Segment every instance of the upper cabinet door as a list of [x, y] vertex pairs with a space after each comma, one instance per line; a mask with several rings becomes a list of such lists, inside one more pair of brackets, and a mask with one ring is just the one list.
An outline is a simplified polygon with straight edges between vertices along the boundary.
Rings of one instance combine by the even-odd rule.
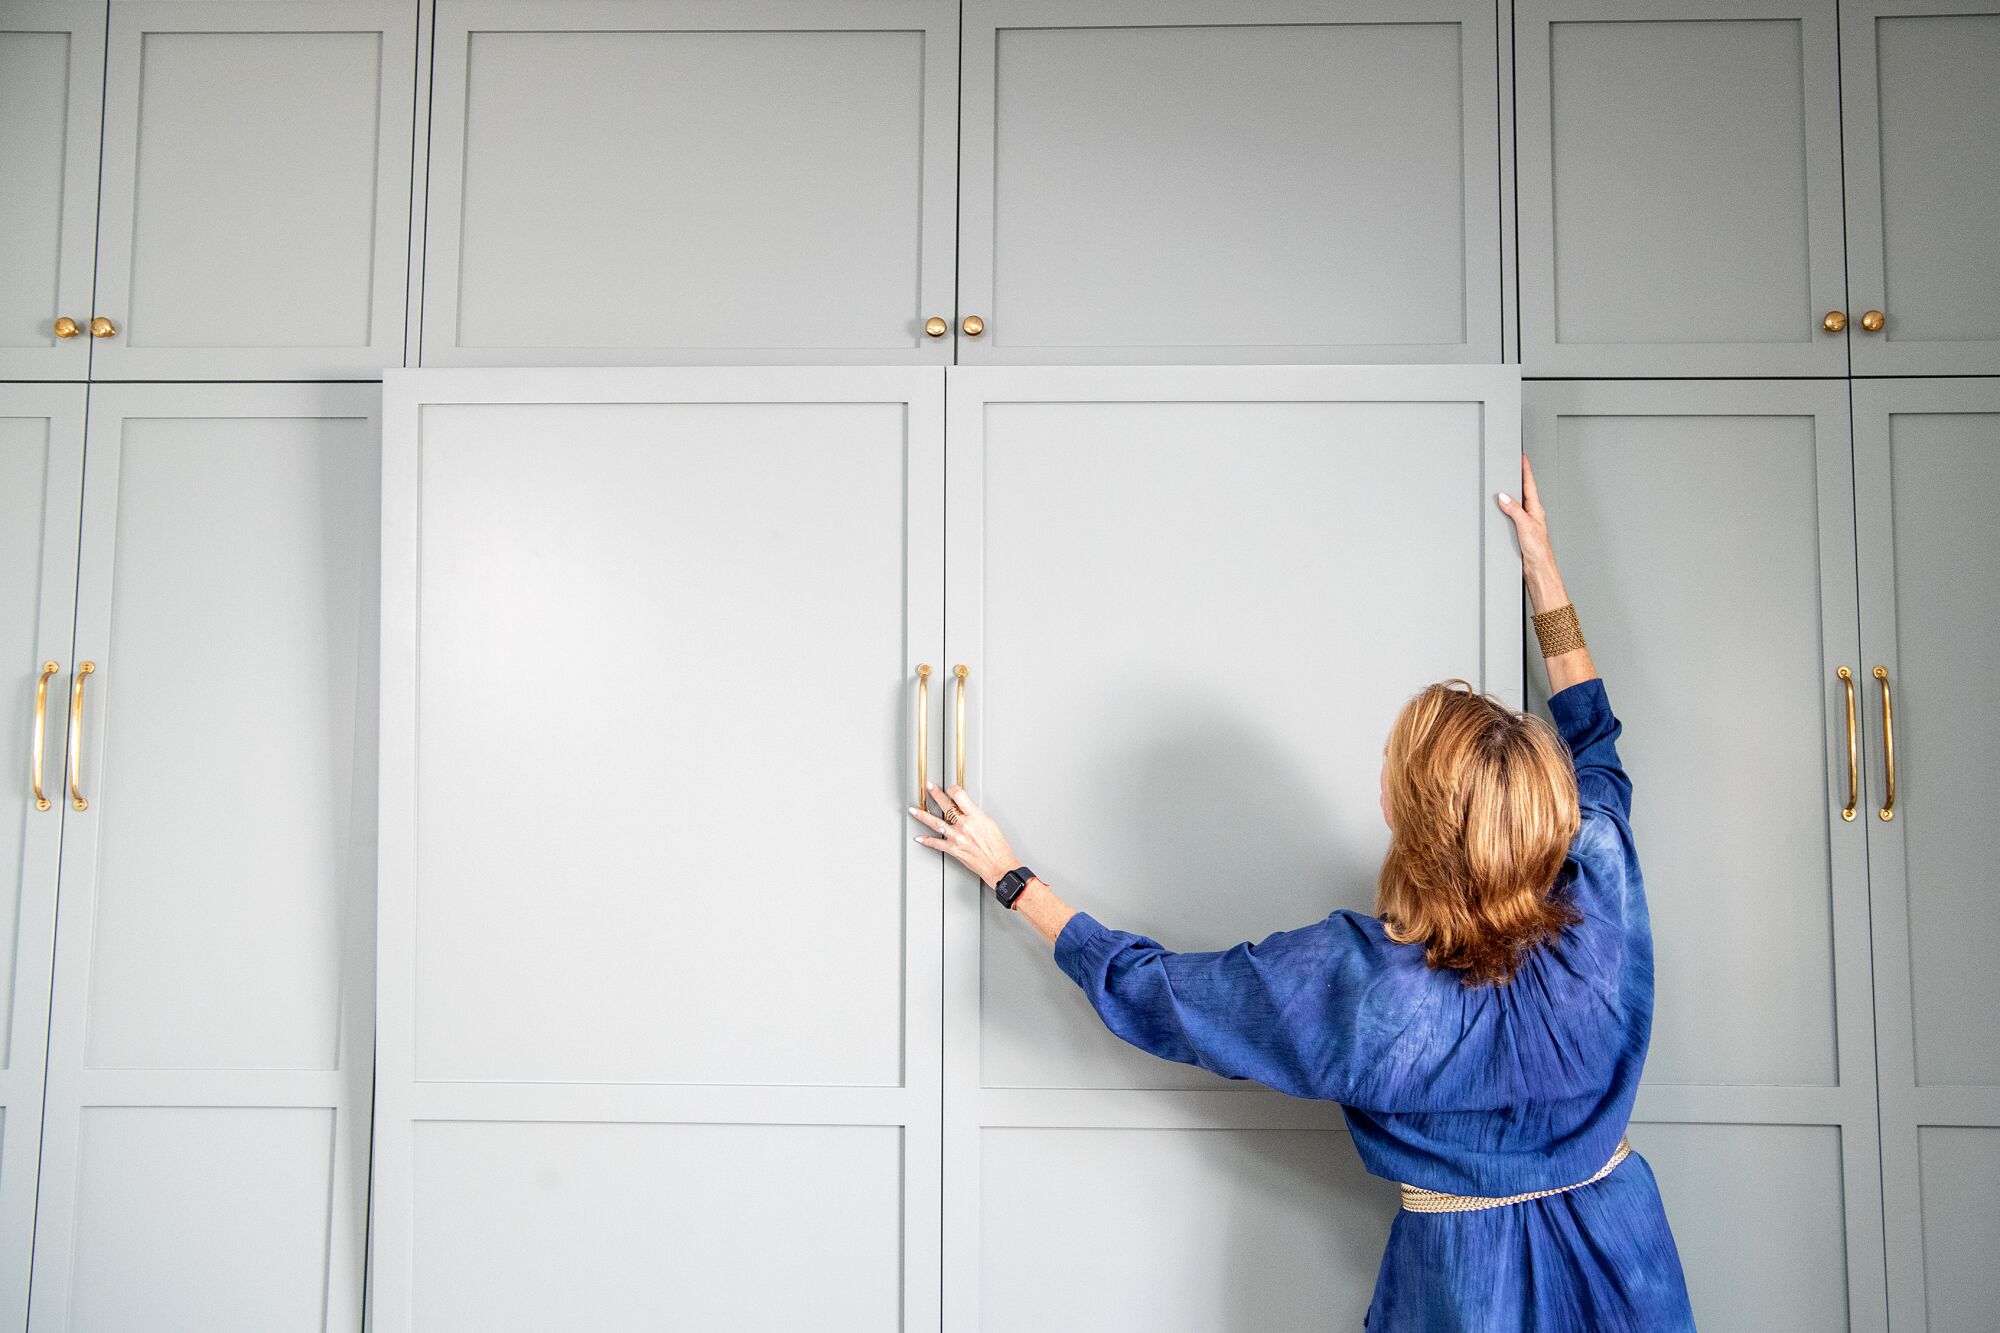
[[2000, 154], [2000, 12], [1946, 0], [1846, 0], [1841, 9], [1846, 179], [1853, 369], [1856, 374], [2000, 374]]
[[809, 6], [777, 0], [443, 0], [437, 19], [421, 356], [424, 365], [781, 362], [945, 363], [951, 356], [957, 0], [852, 0]]
[[1835, 0], [1519, 0], [1516, 22], [1517, 104], [1522, 356], [1525, 373], [1543, 376], [1839, 376], [1847, 374], [1845, 306]]
[[1227, 5], [1175, 0], [967, 0], [964, 13], [958, 357], [961, 362], [1493, 362], [1501, 358], [1495, 7], [1483, 0], [1243, 0]]
[[6, 91], [5, 113], [0, 120], [0, 290], [0, 378], [83, 380], [88, 376], [90, 307], [104, 50], [104, 4], [64, 0], [8, 4], [0, 13], [0, 88]]
[[112, 0], [110, 22], [95, 316], [110, 322], [94, 339], [93, 379], [378, 379], [384, 366], [402, 364], [415, 62], [415, 7], [405, 0], [248, 0], [236, 3], [144, 3]]

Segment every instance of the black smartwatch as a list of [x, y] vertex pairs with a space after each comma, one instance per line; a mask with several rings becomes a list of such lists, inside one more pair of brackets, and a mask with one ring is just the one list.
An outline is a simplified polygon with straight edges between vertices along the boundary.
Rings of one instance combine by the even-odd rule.
[[1036, 878], [1035, 873], [1023, 864], [1007, 872], [995, 885], [994, 892], [997, 901], [1005, 908], [1013, 909], [1018, 898], [1025, 889], [1030, 879]]

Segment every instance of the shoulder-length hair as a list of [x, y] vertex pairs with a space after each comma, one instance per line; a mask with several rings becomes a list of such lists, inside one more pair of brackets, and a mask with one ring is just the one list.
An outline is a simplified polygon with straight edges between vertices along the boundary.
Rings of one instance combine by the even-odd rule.
[[1424, 943], [1428, 966], [1463, 969], [1466, 986], [1508, 983], [1528, 951], [1582, 917], [1574, 905], [1551, 894], [1581, 820], [1574, 766], [1566, 746], [1549, 722], [1473, 690], [1467, 681], [1455, 679], [1428, 686], [1405, 704], [1392, 729], [1385, 752], [1385, 780], [1394, 832], [1379, 878], [1376, 912], [1392, 941]]

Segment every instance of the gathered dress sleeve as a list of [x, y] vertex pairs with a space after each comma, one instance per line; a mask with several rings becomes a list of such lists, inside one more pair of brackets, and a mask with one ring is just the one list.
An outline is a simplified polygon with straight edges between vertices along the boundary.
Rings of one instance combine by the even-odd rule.
[[1582, 819], [1570, 852], [1570, 870], [1559, 884], [1588, 920], [1577, 935], [1585, 951], [1595, 958], [1595, 971], [1607, 992], [1621, 994], [1625, 1004], [1634, 1003], [1641, 994], [1650, 996], [1652, 951], [1649, 914], [1630, 817], [1632, 786], [1615, 746], [1623, 727], [1612, 711], [1601, 679], [1591, 678], [1549, 696], [1550, 717], [1573, 755]]
[[1054, 961], [1082, 990], [1108, 1028], [1131, 1045], [1167, 1060], [1199, 1066], [1225, 1078], [1253, 1080], [1294, 1097], [1343, 1101], [1413, 1018], [1407, 1007], [1381, 1002], [1391, 969], [1370, 919], [1342, 909], [1319, 922], [1218, 951], [1176, 952], [1145, 936], [1107, 927], [1083, 910], [1068, 920], [1055, 941]]

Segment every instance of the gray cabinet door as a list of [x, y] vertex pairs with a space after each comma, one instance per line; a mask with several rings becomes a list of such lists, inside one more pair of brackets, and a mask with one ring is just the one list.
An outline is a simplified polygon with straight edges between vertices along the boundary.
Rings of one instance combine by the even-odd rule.
[[193, 1328], [229, 1333], [359, 1329], [371, 1058], [377, 396], [373, 385], [92, 385], [74, 655], [82, 676], [81, 729], [65, 812], [31, 1323], [37, 1333]]
[[[1993, 1250], [2000, 1214], [2000, 1045], [1993, 1036], [2000, 986], [1991, 962], [2000, 930], [1999, 725], [1992, 702], [1993, 667], [2000, 653], [2000, 380], [1858, 381], [1854, 388], [1857, 506], [1860, 523], [1865, 760], [1870, 775], [1860, 814], [1868, 831], [1874, 915], [1883, 1171], [1892, 1323], [1899, 1333], [1946, 1333], [1990, 1327], [2000, 1292]], [[1892, 737], [1895, 793], [1887, 791]]]
[[[0, 88], [5, 94], [5, 113], [0, 119], [0, 291], [0, 379], [86, 379], [88, 374], [99, 134], [104, 66], [105, 5], [84, 0], [22, 0], [0, 8]], [[77, 327], [72, 336], [58, 336], [56, 321], [67, 318]]]
[[1495, 7], [1481, 0], [1092, 0], [968, 0], [964, 14], [964, 87], [960, 137], [960, 315], [983, 319], [983, 333], [958, 336], [960, 362], [1492, 362], [1501, 359]]
[[[1843, 0], [1841, 7], [1850, 310], [1853, 369], [1859, 375], [2000, 374], [2000, 135], [2000, 15], [1991, 6], [1941, 0]], [[1885, 316], [1878, 331], [1863, 329], [1860, 316], [1872, 308]]]
[[[1036, 870], [1077, 908], [1180, 949], [1220, 948], [1320, 919], [1340, 906], [1369, 911], [1387, 838], [1375, 785], [1382, 744], [1401, 703], [1428, 682], [1457, 675], [1520, 705], [1520, 560], [1492, 492], [1518, 489], [1519, 380], [1513, 367], [1167, 367], [955, 367], [949, 371], [947, 684], [953, 686], [947, 784], [959, 776]], [[1396, 1205], [1395, 1187], [1362, 1172], [1337, 1108], [1151, 1057], [1114, 1037], [1050, 959], [1050, 945], [952, 861], [945, 876], [945, 1330], [1090, 1329], [1113, 1333], [1358, 1327]], [[1022, 1264], [1016, 1236], [1063, 1261]], [[967, 668], [962, 715], [955, 672]]]
[[[951, 355], [957, 11], [955, 0], [847, 0], [810, 6], [781, 0], [443, 0], [437, 16], [421, 357], [424, 365], [625, 364], [756, 361], [945, 363]], [[940, 337], [925, 332], [932, 317], [948, 327]]]
[[[1527, 386], [1526, 435], [1568, 587], [1625, 733], [1619, 745], [1635, 787], [1633, 825], [1644, 867], [1656, 946], [1657, 1010], [1631, 1140], [1655, 1165], [1704, 1333], [1882, 1329], [1884, 1309], [1864, 792], [1849, 793], [1846, 668], [1865, 704], [1857, 618], [1850, 446], [1844, 382], [1757, 383], [1538, 383]], [[1545, 674], [1537, 664], [1528, 673], [1538, 704], [1546, 704]]]
[[71, 655], [86, 391], [82, 384], [0, 385], [0, 652], [4, 652], [6, 701], [0, 709], [0, 747], [10, 776], [0, 793], [0, 1010], [0, 1235], [0, 1326], [22, 1328], [27, 1313], [60, 839], [66, 808], [64, 774], [73, 661]]
[[937, 1328], [941, 864], [912, 840], [922, 738], [935, 777], [943, 707], [943, 368], [711, 368], [392, 371], [385, 379], [379, 1125], [373, 1199], [371, 1325], [379, 1333], [647, 1328], [868, 1330]]
[[111, 0], [95, 310], [117, 329], [94, 343], [93, 379], [369, 379], [402, 362], [415, 64], [415, 7], [405, 0], [163, 0]]
[[1516, 43], [1521, 335], [1523, 372], [1538, 376], [1845, 376], [1849, 333], [1828, 333], [1821, 323], [1828, 311], [1845, 311], [1835, 0], [1646, 0], [1520, 0], [1516, 10]]

